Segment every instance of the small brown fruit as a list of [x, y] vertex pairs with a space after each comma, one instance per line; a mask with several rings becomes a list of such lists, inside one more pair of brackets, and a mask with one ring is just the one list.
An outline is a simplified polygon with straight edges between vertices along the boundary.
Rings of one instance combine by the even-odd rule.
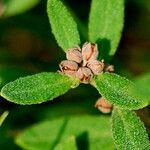
[[98, 51], [97, 44], [87, 43], [85, 43], [82, 48], [82, 52], [83, 62], [83, 66], [86, 66], [87, 62], [92, 61], [97, 59], [98, 55]]
[[103, 113], [110, 113], [111, 111], [111, 109], [110, 108], [98, 107], [98, 111], [99, 110]]
[[97, 107], [101, 112], [106, 113], [110, 113], [112, 109], [113, 105], [107, 101], [104, 97], [102, 97], [98, 99], [95, 105], [96, 109]]
[[61, 72], [67, 75], [77, 76], [76, 75], [76, 73], [78, 69], [79, 68], [77, 63], [73, 61], [67, 60], [63, 60], [65, 61], [62, 61], [59, 65]]
[[92, 60], [94, 61], [91, 61], [87, 63], [87, 67], [91, 69], [94, 74], [97, 75], [103, 71], [104, 67], [104, 63], [97, 60]]
[[81, 63], [82, 61], [82, 55], [79, 48], [72, 48], [68, 50], [66, 54], [67, 59], [70, 60], [74, 61], [78, 63]]
[[88, 84], [91, 80], [93, 76], [93, 74], [91, 70], [89, 68], [85, 67], [81, 67], [81, 69], [80, 67], [76, 74], [76, 77], [79, 78], [82, 83]]

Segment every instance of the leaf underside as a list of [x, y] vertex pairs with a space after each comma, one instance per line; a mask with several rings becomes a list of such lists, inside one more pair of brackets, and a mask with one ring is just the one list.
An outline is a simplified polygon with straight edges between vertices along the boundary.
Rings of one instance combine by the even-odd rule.
[[61, 0], [48, 0], [47, 6], [47, 10], [49, 19], [51, 25], [52, 31], [57, 41], [59, 46], [65, 51], [66, 51], [70, 48], [78, 46], [80, 44], [80, 40], [79, 33], [77, 27], [77, 25], [68, 9], [67, 8], [63, 3]]
[[73, 78], [63, 75], [56, 73], [48, 73], [44, 72], [46, 73], [41, 73], [34, 75], [29, 76], [21, 78], [18, 79], [5, 85], [2, 89], [1, 92], [1, 96], [2, 96], [8, 100], [15, 103], [20, 104], [26, 105], [27, 104], [36, 104], [41, 103], [46, 101], [51, 100], [67, 92], [69, 89], [74, 87], [78, 85], [79, 83], [79, 81], [74, 78]]
[[138, 93], [138, 89], [136, 88], [132, 82], [123, 77], [120, 77], [120, 76], [113, 73], [103, 73], [95, 78], [96, 87], [100, 94], [113, 104], [119, 107], [127, 109], [139, 109], [144, 107], [148, 105], [148, 102], [141, 97], [140, 93]]
[[100, 59], [103, 59], [108, 60], [109, 58], [110, 57], [114, 55], [118, 46], [120, 40], [124, 22], [124, 0], [92, 0], [92, 2], [89, 20], [89, 39], [91, 42], [95, 42], [98, 43], [99, 47], [100, 55]]
[[131, 110], [125, 110], [116, 108], [113, 110], [112, 119], [112, 128], [113, 138], [115, 143], [118, 150], [150, 150], [150, 143], [148, 139], [148, 134], [147, 136], [146, 130], [144, 126], [144, 125], [139, 118], [139, 117], [136, 116], [135, 112], [129, 111]]
[[85, 115], [81, 116], [72, 116], [66, 119], [62, 118], [58, 118], [54, 120], [46, 121], [40, 123], [30, 128], [29, 128], [19, 135], [16, 140], [16, 143], [24, 149], [33, 150], [49, 150], [55, 148], [55, 146], [73, 135], [75, 138], [78, 148], [82, 149], [95, 150], [97, 149], [110, 150], [114, 149], [114, 145], [112, 141], [111, 134], [109, 124], [110, 119], [109, 117], [99, 116], [91, 116]]

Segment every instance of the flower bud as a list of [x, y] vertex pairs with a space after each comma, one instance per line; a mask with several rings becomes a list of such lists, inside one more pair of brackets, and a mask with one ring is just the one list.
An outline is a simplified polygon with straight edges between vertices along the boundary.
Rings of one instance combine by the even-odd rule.
[[113, 65], [109, 65], [107, 64], [104, 69], [105, 72], [110, 72], [110, 73], [114, 72], [114, 66]]
[[59, 65], [61, 72], [67, 75], [70, 75], [75, 76], [78, 69], [79, 68], [77, 63], [73, 61], [67, 60], [63, 60], [65, 61], [62, 61]]
[[103, 71], [104, 67], [104, 63], [97, 60], [92, 60], [94, 61], [91, 61], [87, 63], [87, 67], [91, 69], [94, 74], [97, 75]]
[[98, 99], [95, 105], [95, 107], [99, 109], [101, 112], [106, 113], [110, 113], [112, 109], [113, 105], [106, 100], [106, 99], [102, 97]]
[[66, 54], [67, 59], [70, 60], [77, 62], [77, 63], [81, 63], [82, 61], [82, 55], [80, 51], [80, 49], [76, 48], [72, 48], [68, 50]]
[[86, 66], [86, 64], [88, 61], [92, 61], [97, 59], [98, 55], [98, 53], [97, 44], [87, 43], [85, 43], [82, 48], [82, 52], [83, 62], [83, 66]]
[[76, 77], [79, 78], [82, 83], [88, 84], [91, 80], [93, 76], [93, 74], [91, 70], [89, 68], [85, 67], [81, 67], [81, 69], [80, 67], [76, 74]]

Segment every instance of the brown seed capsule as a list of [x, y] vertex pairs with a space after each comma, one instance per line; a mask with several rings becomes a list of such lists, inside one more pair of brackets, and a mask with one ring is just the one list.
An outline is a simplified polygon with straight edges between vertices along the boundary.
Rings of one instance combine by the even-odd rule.
[[111, 65], [106, 64], [104, 70], [106, 72], [110, 72], [110, 73], [114, 72], [114, 67], [115, 66]]
[[82, 48], [82, 52], [83, 62], [83, 66], [86, 66], [87, 62], [90, 61], [96, 60], [98, 56], [98, 51], [97, 44], [87, 43], [85, 43]]
[[79, 78], [82, 83], [88, 84], [91, 80], [93, 76], [93, 74], [91, 70], [89, 68], [85, 67], [81, 67], [81, 69], [80, 67], [76, 74], [76, 77]]
[[104, 63], [97, 60], [92, 60], [94, 61], [91, 61], [87, 63], [87, 67], [91, 69], [94, 74], [97, 75], [103, 71], [104, 67]]
[[82, 61], [82, 55], [79, 48], [72, 48], [68, 50], [66, 54], [67, 59], [70, 60], [74, 61], [78, 63], [81, 63]]
[[102, 97], [98, 99], [95, 105], [95, 107], [99, 109], [100, 111], [104, 113], [108, 113], [111, 112], [113, 105], [106, 100], [106, 99]]
[[110, 113], [111, 111], [111, 109], [110, 108], [98, 107], [98, 111], [99, 110], [103, 113]]
[[76, 73], [78, 69], [79, 68], [77, 63], [73, 61], [67, 60], [62, 61], [59, 65], [60, 69], [62, 72], [63, 73], [67, 75], [77, 76], [76, 75]]

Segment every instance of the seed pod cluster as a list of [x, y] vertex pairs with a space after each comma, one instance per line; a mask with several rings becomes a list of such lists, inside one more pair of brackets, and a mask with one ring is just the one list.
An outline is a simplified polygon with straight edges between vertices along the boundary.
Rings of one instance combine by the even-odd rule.
[[105, 69], [107, 72], [111, 72], [113, 71], [113, 67], [110, 65], [105, 66], [104, 62], [102, 61], [97, 60], [98, 55], [98, 51], [97, 44], [90, 43], [86, 42], [81, 49], [78, 47], [68, 49], [67, 53], [66, 51], [66, 56], [67, 60], [62, 61], [59, 66], [62, 73], [66, 74], [67, 75], [77, 77], [82, 83], [89, 84], [92, 79], [94, 75], [97, 75], [104, 72]]

